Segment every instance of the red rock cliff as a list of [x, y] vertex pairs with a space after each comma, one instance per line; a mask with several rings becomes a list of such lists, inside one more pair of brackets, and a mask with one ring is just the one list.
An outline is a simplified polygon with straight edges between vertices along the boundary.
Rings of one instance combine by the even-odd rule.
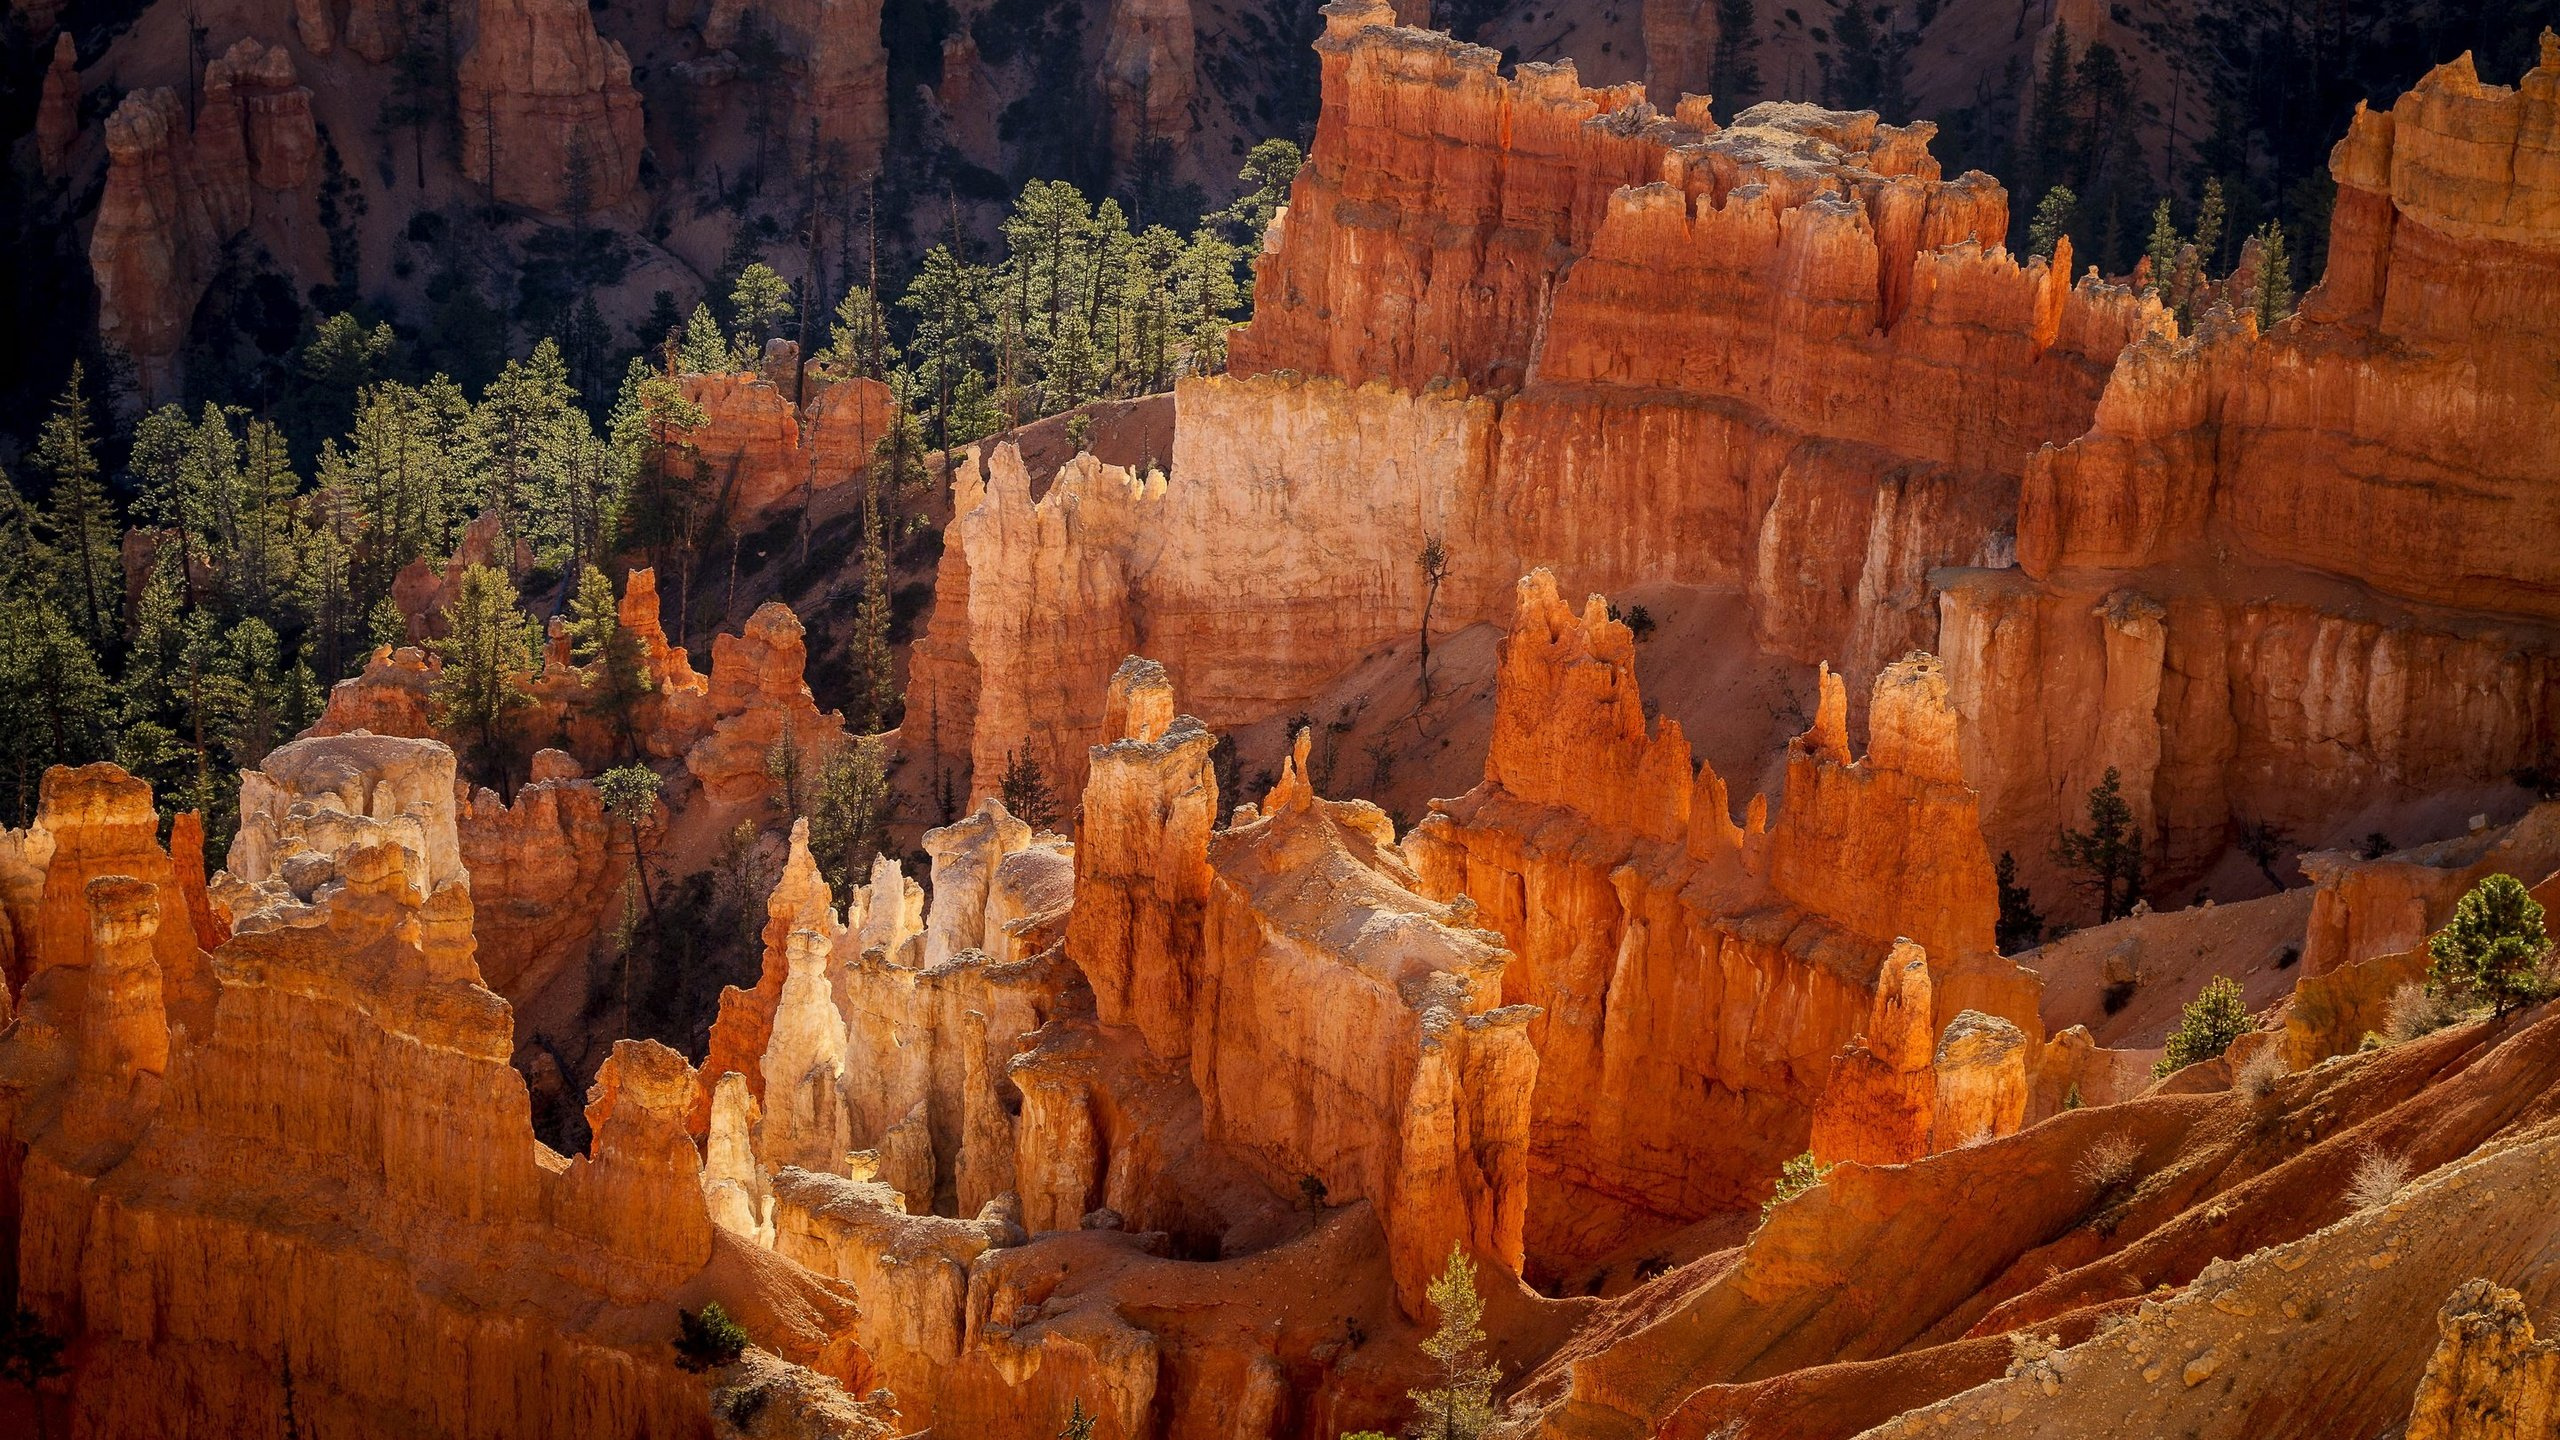
[[585, 6], [573, 0], [484, 0], [478, 7], [474, 42], [457, 67], [460, 146], [463, 174], [499, 201], [559, 215], [578, 205], [590, 210], [615, 207], [635, 188], [644, 139], [640, 96], [632, 85], [630, 60], [619, 43], [601, 38]]

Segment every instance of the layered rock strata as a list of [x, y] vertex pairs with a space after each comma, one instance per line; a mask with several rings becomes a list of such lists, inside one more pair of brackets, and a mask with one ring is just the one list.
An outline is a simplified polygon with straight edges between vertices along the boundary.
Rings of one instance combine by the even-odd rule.
[[[673, 1306], [718, 1298], [786, 1355], [859, 1380], [862, 1358], [837, 1340], [852, 1315], [843, 1287], [719, 1237], [705, 1210], [685, 1117], [694, 1083], [681, 1058], [654, 1044], [624, 1042], [601, 1071], [589, 1108], [594, 1148], [564, 1159], [533, 1140], [505, 1003], [478, 983], [468, 879], [454, 862], [450, 755], [429, 744], [355, 738], [278, 751], [247, 811], [262, 827], [223, 885], [239, 907], [236, 932], [210, 956], [214, 991], [199, 1017], [173, 1021], [165, 937], [188, 928], [167, 875], [147, 828], [121, 841], [116, 798], [148, 789], [120, 774], [57, 771], [46, 882], [49, 935], [77, 921], [88, 937], [76, 951], [52, 948], [0, 1050], [0, 1103], [14, 1137], [18, 1302], [70, 1345], [64, 1393], [79, 1433], [103, 1436], [253, 1433], [289, 1406], [311, 1430], [436, 1436], [708, 1433], [699, 1384], [675, 1368]], [[93, 797], [87, 826], [67, 813], [73, 791]], [[444, 782], [440, 818], [412, 793]]]
[[[1508, 622], [1512, 581], [1543, 564], [1583, 591], [1661, 580], [1749, 592], [1760, 645], [1804, 660], [1837, 659], [1858, 684], [1935, 632], [1933, 566], [2002, 563], [2028, 453], [2084, 432], [2117, 351], [2157, 321], [2156, 309], [2122, 289], [2067, 282], [2068, 261], [2018, 263], [1999, 250], [2007, 197], [1987, 175], [1944, 180], [1926, 148], [1930, 130], [1801, 106], [1758, 106], [1721, 130], [1700, 104], [1663, 117], [1632, 87], [1584, 89], [1566, 64], [1499, 75], [1494, 52], [1391, 26], [1384, 4], [1332, 6], [1321, 52], [1326, 100], [1314, 148], [1258, 265], [1255, 317], [1233, 340], [1230, 377], [1182, 382], [1172, 474], [1161, 484], [1071, 471], [1039, 499], [1007, 480], [1001, 448], [958, 482], [935, 619], [937, 648], [974, 654], [977, 694], [944, 668], [920, 669], [918, 710], [933, 710], [937, 751], [969, 757], [978, 789], [989, 787], [1026, 711], [1062, 715], [1073, 733], [1042, 761], [1072, 794], [1099, 680], [1125, 647], [1159, 656], [1202, 719], [1218, 727], [1290, 712], [1354, 655], [1413, 633], [1429, 598], [1436, 627]], [[1304, 541], [1240, 554], [1231, 536], [1274, 530]], [[1416, 558], [1435, 539], [1448, 559], [1435, 591]], [[965, 596], [966, 629], [943, 618]]]
[[2480, 84], [2467, 56], [2426, 76], [2388, 112], [2361, 110], [2330, 160], [2339, 189], [2325, 275], [2296, 316], [2261, 336], [2250, 320], [2207, 322], [2193, 338], [2160, 333], [2131, 348], [2114, 371], [2087, 436], [2035, 456], [2019, 497], [2018, 574], [1965, 577], [1946, 590], [1940, 639], [1970, 721], [1967, 772], [1982, 791], [1994, 842], [2036, 870], [2052, 833], [2109, 764], [2118, 768], [2168, 876], [2194, 874], [2244, 821], [2277, 826], [2316, 843], [2352, 812], [2545, 764], [2555, 745], [2560, 575], [2542, 538], [2560, 523], [2551, 479], [2560, 473], [2527, 376], [2560, 350], [2560, 213], [2553, 209], [2548, 140], [2560, 94], [2560, 40], [2545, 38], [2542, 63], [2513, 88]]
[[[1956, 721], [1934, 662], [1919, 656], [1889, 667], [1874, 686], [1869, 754], [1849, 754], [1844, 685], [1826, 672], [1814, 727], [1790, 746], [1782, 794], [1752, 799], [1738, 824], [1723, 779], [1694, 758], [1676, 722], [1648, 722], [1634, 679], [1633, 637], [1596, 596], [1576, 615], [1543, 570], [1519, 582], [1516, 620], [1503, 649], [1485, 783], [1458, 800], [1438, 802], [1404, 844], [1429, 895], [1468, 898], [1518, 958], [1504, 976], [1504, 1000], [1541, 1007], [1529, 1033], [1540, 1057], [1532, 1136], [1528, 1245], [1533, 1275], [1558, 1281], [1633, 1240], [1762, 1199], [1784, 1160], [1808, 1148], [1817, 1100], [1835, 1078], [1869, 1093], [1841, 1103], [1822, 1137], [1839, 1152], [1911, 1158], [1930, 1149], [1948, 1063], [1931, 1042], [1967, 1009], [2004, 1017], [2020, 1032], [2019, 1062], [2031, 1072], [2041, 1038], [2035, 977], [1996, 956], [1991, 865], [1977, 835], [1974, 798], [1955, 772]], [[1828, 1061], [1864, 1028], [1873, 1054]]]

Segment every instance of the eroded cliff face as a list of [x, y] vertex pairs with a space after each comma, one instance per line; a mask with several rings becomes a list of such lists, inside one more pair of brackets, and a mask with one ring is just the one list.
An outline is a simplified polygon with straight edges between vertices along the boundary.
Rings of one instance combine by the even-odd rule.
[[[822, 163], [856, 177], [877, 171], [888, 132], [887, 71], [880, 0], [782, 0], [752, 7], [757, 20], [780, 45], [792, 63], [791, 86], [795, 104], [788, 131], [799, 145], [814, 131]], [[665, 15], [671, 29], [696, 23], [706, 49], [724, 51], [735, 44], [750, 7], [738, 0], [670, 0]]]
[[141, 391], [148, 401], [170, 397], [178, 384], [177, 358], [195, 309], [222, 262], [222, 246], [248, 229], [261, 210], [256, 192], [304, 191], [315, 181], [319, 146], [308, 89], [299, 85], [289, 53], [246, 37], [207, 65], [193, 118], [174, 89], [154, 88], [131, 92], [106, 122], [109, 172], [88, 252], [100, 295], [100, 338], [132, 359]]
[[[1517, 576], [1545, 564], [1580, 591], [1665, 581], [1747, 592], [1758, 646], [1805, 661], [1836, 660], [1860, 692], [1880, 666], [1935, 635], [1934, 566], [2006, 563], [2018, 481], [2035, 446], [2084, 432], [2118, 350], [2158, 321], [2157, 307], [2111, 286], [2067, 283], [2068, 262], [2019, 264], [1996, 248], [2007, 197], [1987, 175], [1944, 180], [1926, 149], [1931, 130], [1798, 105], [1759, 105], [1721, 129], [1701, 104], [1658, 115], [1634, 86], [1586, 90], [1566, 64], [1500, 76], [1493, 52], [1394, 26], [1384, 4], [1334, 6], [1321, 42], [1326, 102], [1315, 145], [1258, 265], [1255, 318], [1233, 338], [1230, 376], [1181, 382], [1171, 475], [1112, 489], [1065, 475], [1037, 504], [987, 471], [958, 483], [935, 620], [936, 665], [917, 672], [938, 755], [971, 758], [980, 791], [1033, 711], [1091, 725], [1092, 683], [1126, 647], [1158, 655], [1200, 717], [1218, 727], [1290, 713], [1355, 656], [1416, 631], [1427, 599], [1436, 629], [1508, 621]], [[1081, 732], [1041, 759], [1073, 794]], [[1434, 590], [1417, 558], [1436, 539], [1448, 565]], [[1299, 543], [1238, 548], [1235, 535], [1278, 533]], [[970, 625], [945, 626], [940, 612], [965, 594]], [[1035, 566], [1055, 581], [1027, 589], [1017, 575]], [[1082, 621], [1042, 634], [1064, 608]]]
[[198, 1014], [177, 1011], [186, 968], [162, 961], [173, 934], [196, 956], [181, 885], [150, 836], [148, 788], [106, 767], [53, 773], [43, 934], [83, 933], [76, 949], [50, 947], [0, 1048], [0, 1098], [23, 1156], [17, 1194], [18, 1299], [69, 1339], [68, 1406], [79, 1433], [107, 1436], [255, 1433], [273, 1424], [289, 1382], [296, 1414], [315, 1431], [436, 1435], [709, 1434], [700, 1383], [673, 1366], [673, 1306], [715, 1296], [739, 1307], [771, 1347], [858, 1381], [860, 1355], [837, 1340], [852, 1311], [843, 1288], [719, 1238], [701, 1201], [698, 1158], [683, 1125], [695, 1081], [680, 1057], [656, 1045], [624, 1043], [602, 1071], [588, 1113], [597, 1137], [589, 1154], [563, 1159], [533, 1140], [505, 1003], [478, 983], [469, 878], [457, 863], [450, 754], [434, 743], [344, 736], [277, 751], [245, 810], [260, 827], [217, 884], [234, 907], [236, 932], [192, 964], [212, 985]]
[[484, 0], [477, 8], [475, 38], [456, 69], [460, 159], [464, 176], [496, 200], [557, 215], [613, 208], [633, 191], [644, 144], [641, 98], [633, 86], [630, 60], [620, 43], [601, 38], [587, 9], [573, 0]]
[[1191, 106], [1196, 82], [1194, 21], [1189, 0], [1113, 0], [1099, 77], [1109, 122], [1112, 154], [1121, 165], [1133, 164], [1150, 141], [1180, 141], [1192, 130]]
[[2110, 380], [2089, 435], [2036, 455], [2019, 500], [2019, 576], [1973, 576], [1945, 592], [1940, 637], [1971, 724], [1967, 772], [1984, 794], [1993, 839], [2041, 876], [2041, 851], [2106, 765], [2118, 766], [2173, 884], [2208, 864], [2240, 822], [2275, 824], [2315, 844], [2352, 812], [2506, 774], [2552, 753], [2560, 574], [2545, 538], [2560, 521], [2551, 480], [2560, 466], [2531, 376], [2560, 352], [2560, 250], [2547, 148], [2560, 88], [2560, 43], [2546, 39], [2542, 64], [2513, 88], [2479, 84], [2467, 56], [2428, 75], [2388, 112], [2361, 111], [2330, 161], [2339, 188], [2326, 275], [2296, 316], [2262, 337], [2249, 319], [2208, 321], [2193, 338], [2159, 334], [2130, 349]]
[[683, 437], [710, 466], [713, 480], [729, 497], [738, 531], [751, 531], [774, 514], [844, 485], [860, 483], [871, 463], [873, 447], [887, 431], [895, 400], [885, 383], [862, 377], [836, 379], [815, 368], [805, 378], [806, 400], [795, 407], [792, 398], [798, 352], [785, 345], [784, 363], [767, 370], [681, 377], [686, 399], [702, 408], [706, 423]]
[[1891, 666], [1875, 685], [1873, 741], [1863, 760], [1849, 754], [1844, 686], [1826, 672], [1815, 726], [1790, 749], [1781, 796], [1753, 798], [1737, 825], [1723, 779], [1694, 759], [1676, 722], [1648, 722], [1633, 678], [1634, 638], [1595, 598], [1576, 615], [1543, 570], [1519, 583], [1516, 621], [1504, 646], [1485, 784], [1434, 809], [1404, 842], [1427, 894], [1468, 898], [1518, 958], [1504, 975], [1504, 999], [1540, 1007], [1528, 1030], [1538, 1054], [1527, 1244], [1532, 1275], [1566, 1285], [1622, 1246], [1764, 1198], [1783, 1160], [1808, 1148], [1818, 1098], [1841, 1076], [1831, 1057], [1862, 1031], [1886, 1074], [1870, 1102], [1839, 1101], [1824, 1138], [1838, 1154], [1928, 1153], [1939, 1084], [1932, 1040], [1967, 1008], [2005, 1017], [2023, 1033], [2022, 1065], [2031, 1070], [2041, 1039], [2035, 978], [1996, 956], [1990, 858], [1978, 842], [1973, 797], [1954, 773], [1955, 723], [1933, 661], [1920, 657]]

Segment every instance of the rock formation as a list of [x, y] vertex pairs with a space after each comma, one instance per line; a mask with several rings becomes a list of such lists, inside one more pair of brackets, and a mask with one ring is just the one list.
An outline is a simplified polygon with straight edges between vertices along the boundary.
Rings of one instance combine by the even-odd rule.
[[1109, 121], [1111, 150], [1117, 164], [1132, 165], [1148, 141], [1179, 141], [1193, 128], [1190, 111], [1195, 85], [1195, 37], [1190, 0], [1112, 0], [1099, 78]]
[[[1632, 86], [1587, 90], [1561, 65], [1499, 74], [1494, 53], [1394, 27], [1379, 3], [1334, 7], [1319, 45], [1326, 101], [1312, 152], [1258, 265], [1255, 317], [1234, 339], [1230, 377], [1184, 381], [1173, 467], [1162, 485], [1069, 473], [1041, 498], [1007, 481], [1000, 447], [963, 478], [912, 702], [935, 762], [989, 789], [1030, 714], [1058, 715], [1067, 732], [1041, 762], [1072, 797], [1101, 679], [1124, 648], [1158, 655], [1198, 715], [1221, 728], [1293, 713], [1351, 658], [1416, 630], [1427, 588], [1413, 556], [1435, 538], [1450, 557], [1434, 623], [1499, 622], [1517, 574], [1546, 563], [1581, 591], [1666, 581], [1743, 591], [1763, 650], [1841, 665], [1860, 725], [1864, 682], [1908, 649], [1943, 655], [1994, 852], [2009, 851], [2048, 914], [2078, 918], [2051, 842], [2112, 765], [2148, 841], [2155, 889], [2193, 886], [2249, 822], [2328, 845], [2364, 815], [2542, 762], [2554, 751], [2552, 610], [2531, 540], [2550, 527], [2548, 449], [2504, 419], [2453, 434], [2420, 414], [2530, 415], [2518, 387], [2552, 343], [2538, 137], [2552, 66], [2508, 91], [2453, 64], [2357, 126], [2334, 160], [2342, 192], [2329, 280], [2273, 335], [2219, 311], [2189, 335], [2145, 295], [2000, 251], [2008, 198], [1988, 176], [1940, 177], [1925, 126], [1769, 103], [1719, 122], [1698, 102], [1662, 116]], [[1305, 541], [1238, 555], [1232, 536], [1278, 529]], [[2477, 549], [2482, 568], [2451, 576], [2435, 557]], [[2283, 578], [2243, 584], [2238, 556]]]
[[[2190, 874], [2223, 848], [2237, 815], [2310, 837], [2357, 808], [2501, 774], [2553, 753], [2553, 650], [2527, 623], [2560, 615], [2560, 576], [2533, 537], [2554, 525], [2548, 449], [2523, 430], [2522, 373], [2560, 342], [2544, 318], [2560, 280], [2541, 145], [2560, 71], [2560, 43], [2545, 41], [2543, 64], [2514, 89], [2481, 86], [2465, 58], [2431, 72], [2388, 113], [2361, 111], [2330, 162], [2340, 189], [2326, 275], [2293, 319], [2260, 337], [2250, 321], [2207, 322], [2193, 338], [2159, 334], [2134, 347], [2115, 370], [2089, 435], [2036, 457], [2020, 495], [2017, 575], [1970, 577], [1947, 591], [1940, 644], [1973, 727], [1966, 771], [1983, 791], [1994, 843], [2029, 861], [2106, 765], [2116, 765], [2171, 874]], [[2246, 591], [2205, 578], [2232, 555], [2253, 557]], [[2456, 413], [2479, 421], [2448, 427], [2424, 417]]]
[[[1141, 638], [1206, 722], [1220, 727], [1292, 712], [1352, 656], [1416, 631], [1427, 588], [1414, 555], [1437, 538], [1450, 558], [1434, 624], [1505, 623], [1516, 577], [1543, 563], [1584, 591], [1663, 580], [1748, 591], [1762, 646], [1804, 660], [1837, 659], [1858, 684], [1935, 633], [1933, 566], [2002, 563], [2019, 479], [2035, 446], [2083, 433], [2116, 355], [2157, 311], [2119, 288], [2066, 283], [2067, 263], [2021, 265], [1994, 247], [2007, 224], [2007, 197], [1987, 175], [1941, 180], [1924, 125], [1904, 129], [1804, 106], [1758, 106], [1721, 130], [1701, 107], [1655, 115], [1634, 86], [1585, 90], [1568, 66], [1530, 65], [1505, 79], [1494, 52], [1390, 27], [1384, 4], [1334, 6], [1320, 43], [1326, 100], [1313, 150], [1259, 263], [1254, 321], [1234, 337], [1229, 377], [1183, 381], [1171, 475], [1158, 486], [1070, 470], [1038, 502], [1008, 479], [1001, 447], [959, 478], [930, 645], [974, 656], [979, 690], [946, 664], [919, 666], [909, 712], [934, 715], [936, 751], [989, 788], [1026, 712], [1059, 715], [1070, 733], [1042, 763], [1071, 796], [1100, 679]], [[1231, 537], [1277, 529], [1305, 541], [1238, 555]], [[965, 599], [966, 632], [945, 618]]]
[[2446, 1302], [2438, 1317], [2442, 1340], [2417, 1389], [2406, 1434], [2414, 1440], [2500, 1440], [2550, 1433], [2560, 1422], [2560, 1345], [2536, 1339], [2535, 1327], [2518, 1292], [2477, 1278], [2461, 1285]]
[[165, 398], [175, 389], [177, 356], [201, 296], [221, 263], [221, 246], [249, 226], [256, 211], [253, 189], [299, 190], [315, 180], [318, 141], [307, 88], [298, 85], [289, 53], [245, 38], [207, 65], [196, 115], [189, 120], [175, 90], [160, 88], [131, 91], [107, 122], [108, 176], [88, 251], [100, 294], [100, 336], [132, 359], [145, 399]]
[[802, 624], [786, 605], [770, 601], [756, 610], [740, 634], [715, 636], [708, 699], [715, 719], [710, 732], [685, 750], [685, 764], [715, 802], [735, 805], [763, 796], [773, 785], [766, 758], [789, 735], [792, 743], [805, 749], [812, 772], [826, 752], [845, 741], [842, 715], [818, 710], [804, 677], [806, 651]]
[[[755, 18], [780, 45], [789, 60], [796, 106], [786, 129], [795, 146], [804, 145], [813, 128], [823, 164], [857, 178], [877, 171], [888, 135], [887, 68], [880, 0], [782, 0], [753, 7]], [[737, 0], [712, 0], [700, 18], [700, 36], [706, 49], [725, 52], [735, 43], [750, 8]], [[693, 23], [695, 6], [687, 0], [669, 5], [665, 15], [671, 29]]]
[[[656, 1045], [625, 1043], [597, 1078], [592, 1153], [564, 1160], [532, 1139], [523, 1084], [508, 1066], [508, 1007], [477, 983], [469, 887], [451, 852], [451, 756], [430, 744], [347, 737], [280, 750], [250, 811], [263, 828], [221, 884], [241, 906], [238, 931], [211, 956], [214, 992], [194, 1017], [178, 1018], [168, 937], [188, 928], [171, 903], [170, 860], [150, 842], [148, 789], [108, 767], [56, 772], [48, 786], [45, 936], [81, 926], [79, 946], [47, 945], [19, 1024], [0, 1040], [0, 1102], [24, 1161], [12, 1160], [19, 1303], [72, 1345], [66, 1395], [81, 1434], [250, 1433], [274, 1421], [286, 1374], [303, 1423], [318, 1431], [567, 1435], [601, 1424], [618, 1434], [701, 1434], [701, 1391], [672, 1365], [672, 1302], [718, 1297], [783, 1353], [855, 1380], [861, 1359], [837, 1341], [852, 1308], [842, 1288], [718, 1237], [701, 1202], [697, 1157], [682, 1125], [694, 1083], [680, 1058]], [[443, 777], [442, 816], [422, 794]]]
[[[1504, 977], [1504, 999], [1539, 1006], [1527, 1245], [1533, 1277], [1571, 1276], [1633, 1239], [1758, 1201], [1785, 1159], [1806, 1149], [1833, 1055], [1865, 1025], [1885, 1096], [1850, 1107], [1876, 1134], [1824, 1132], [1837, 1153], [1908, 1155], [1937, 1130], [1921, 1111], [1949, 1103], [1929, 1040], [1970, 1009], [2004, 1017], [2023, 1032], [2018, 1060], [2030, 1074], [2041, 1037], [2034, 977], [1995, 955], [1990, 861], [1976, 838], [1973, 796], [1953, 774], [1956, 723], [1933, 661], [1918, 656], [1890, 667], [1875, 683], [1873, 741], [1863, 761], [1848, 753], [1844, 686], [1827, 672], [1815, 725], [1789, 749], [1783, 794], [1752, 799], [1739, 825], [1715, 769], [1695, 762], [1676, 722], [1648, 723], [1633, 677], [1633, 637], [1597, 597], [1577, 616], [1543, 570], [1519, 582], [1515, 625], [1503, 649], [1485, 783], [1462, 798], [1438, 803], [1404, 843], [1428, 895], [1469, 898], [1519, 958]], [[1716, 1014], [1714, 1027], [1676, 1023], [1681, 1014]]]
[[750, 532], [777, 512], [811, 503], [818, 496], [861, 481], [871, 464], [873, 448], [886, 432], [895, 401], [885, 383], [864, 377], [834, 379], [817, 370], [807, 375], [807, 402], [795, 408], [790, 398], [789, 366], [778, 379], [756, 372], [682, 377], [686, 398], [703, 410], [706, 422], [683, 437], [710, 467], [715, 482], [729, 495], [737, 529]]
[[599, 37], [586, 7], [571, 0], [486, 0], [479, 8], [475, 41], [456, 69], [463, 174], [497, 201], [556, 215], [614, 208], [635, 188], [644, 140], [640, 97], [632, 85], [630, 61], [619, 43]]
[[45, 73], [37, 111], [36, 132], [40, 168], [47, 179], [60, 180], [66, 175], [69, 149], [77, 137], [80, 91], [75, 40], [67, 31], [56, 38], [49, 66]]

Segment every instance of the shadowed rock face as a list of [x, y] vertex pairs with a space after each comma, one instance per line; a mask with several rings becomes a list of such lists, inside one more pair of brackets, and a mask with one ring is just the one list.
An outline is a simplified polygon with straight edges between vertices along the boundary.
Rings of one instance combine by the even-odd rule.
[[[192, 118], [176, 90], [152, 87], [128, 93], [106, 123], [107, 182], [89, 244], [90, 263], [100, 294], [100, 339], [131, 358], [145, 400], [171, 399], [178, 387], [178, 355], [198, 304], [223, 262], [223, 246], [246, 231], [261, 210], [258, 193], [302, 190], [318, 180], [319, 142], [307, 88], [300, 85], [289, 52], [245, 37], [206, 65]], [[58, 75], [69, 88], [56, 106], [75, 105], [77, 84], [57, 47], [57, 63], [46, 84], [51, 95]], [[63, 118], [48, 121], [60, 136]]]
[[479, 7], [475, 42], [458, 66], [460, 151], [464, 175], [501, 203], [522, 205], [554, 215], [613, 208], [635, 187], [644, 140], [640, 97], [632, 85], [631, 64], [620, 43], [600, 38], [587, 8], [573, 0], [488, 0]]

